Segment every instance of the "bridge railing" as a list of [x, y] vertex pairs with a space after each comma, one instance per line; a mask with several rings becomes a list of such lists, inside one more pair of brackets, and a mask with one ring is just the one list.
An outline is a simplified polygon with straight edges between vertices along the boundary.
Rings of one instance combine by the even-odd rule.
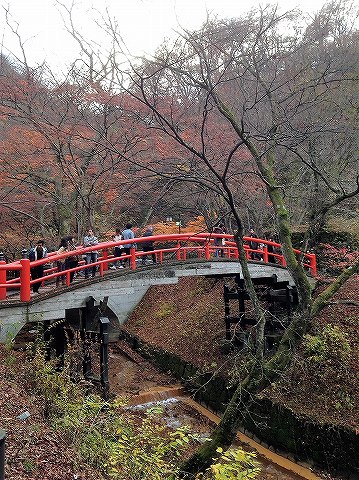
[[[173, 260], [182, 261], [189, 260], [195, 256], [210, 261], [220, 251], [225, 259], [238, 259], [238, 252], [233, 235], [206, 233], [184, 233], [186, 234], [157, 235], [149, 237], [141, 237], [130, 240], [123, 240], [116, 242], [103, 242], [91, 247], [80, 246], [74, 251], [65, 252], [61, 254], [54, 252], [50, 253], [47, 258], [34, 261], [25, 258], [9, 263], [0, 260], [0, 301], [4, 300], [14, 292], [19, 292], [21, 301], [28, 302], [31, 297], [31, 288], [34, 283], [39, 282], [43, 284], [54, 284], [58, 277], [65, 278], [65, 285], [70, 285], [71, 274], [76, 272], [79, 274], [89, 267], [97, 266], [100, 276], [104, 276], [110, 265], [117, 261], [128, 260], [130, 270], [135, 270], [144, 256], [155, 255], [157, 263], [169, 262]], [[281, 252], [281, 245], [275, 242], [251, 237], [243, 237], [247, 259], [251, 260], [252, 254], [256, 254], [263, 262], [280, 264], [285, 267], [285, 260]], [[303, 253], [298, 250], [294, 250], [297, 255], [301, 257], [303, 265], [313, 276], [317, 276], [316, 261], [316, 255], [309, 253]], [[64, 270], [59, 270], [58, 263], [75, 254], [81, 258], [76, 267]], [[115, 246], [125, 247], [130, 243], [136, 246], [130, 249], [130, 254], [119, 257], [115, 257], [113, 253]], [[31, 278], [31, 269], [39, 265], [45, 265], [44, 276], [35, 280]], [[83, 257], [88, 253], [95, 251], [99, 253], [97, 262], [87, 265]], [[141, 249], [141, 243], [155, 242], [156, 246], [155, 251], [145, 252]], [[214, 238], [224, 239], [224, 245], [214, 245]], [[250, 248], [255, 243], [257, 248]], [[268, 251], [269, 246], [274, 247]]]

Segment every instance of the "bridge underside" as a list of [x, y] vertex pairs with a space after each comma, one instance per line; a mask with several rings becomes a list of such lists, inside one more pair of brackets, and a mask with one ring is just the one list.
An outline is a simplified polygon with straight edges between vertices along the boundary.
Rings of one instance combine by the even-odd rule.
[[[188, 263], [178, 263], [170, 266], [165, 265], [145, 267], [137, 270], [126, 270], [110, 271], [103, 277], [97, 277], [91, 280], [84, 280], [69, 287], [54, 288], [33, 298], [30, 302], [24, 304], [16, 300], [0, 303], [0, 343], [4, 343], [15, 337], [25, 324], [29, 322], [33, 323], [65, 319], [70, 309], [83, 309], [91, 297], [98, 306], [104, 297], [108, 297], [108, 308], [117, 320], [118, 325], [123, 324], [147, 291], [149, 287], [153, 285], [176, 284], [181, 277], [190, 276], [219, 276], [223, 277], [241, 273], [241, 268], [238, 261], [227, 260], [209, 262], [199, 260]], [[276, 274], [279, 281], [288, 281], [293, 284], [292, 279], [285, 268], [276, 265], [257, 262], [248, 264], [252, 278], [267, 277]]]

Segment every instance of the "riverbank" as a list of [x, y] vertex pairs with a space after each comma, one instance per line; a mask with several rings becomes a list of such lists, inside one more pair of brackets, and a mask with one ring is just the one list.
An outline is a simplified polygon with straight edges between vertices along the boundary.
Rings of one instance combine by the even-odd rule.
[[[304, 424], [310, 424], [318, 427], [315, 434], [322, 429], [324, 436], [327, 429], [336, 433], [326, 447], [331, 457], [328, 461], [331, 469], [336, 461], [336, 449], [338, 441], [343, 432], [350, 443], [357, 443], [356, 433], [359, 423], [359, 403], [358, 390], [359, 366], [357, 329], [359, 325], [359, 309], [358, 300], [359, 282], [357, 274], [348, 281], [335, 296], [316, 321], [295, 357], [291, 366], [285, 373], [280, 381], [262, 394], [262, 399], [275, 405], [277, 409], [293, 413], [293, 418], [303, 419]], [[241, 368], [243, 359], [240, 352], [234, 351], [223, 353], [224, 336], [223, 281], [213, 279], [187, 279], [180, 280], [179, 285], [151, 288], [123, 328], [124, 332], [157, 349], [166, 352], [203, 371], [207, 378], [217, 374], [224, 376], [230, 382], [234, 382], [236, 371]], [[320, 454], [320, 439], [316, 439], [313, 445], [317, 445]], [[338, 457], [336, 468], [340, 470], [342, 466]], [[165, 364], [169, 364], [170, 360], [165, 360]], [[351, 461], [349, 453], [347, 461]], [[348, 444], [347, 455], [350, 450]], [[324, 465], [327, 458], [323, 458]]]
[[[307, 353], [313, 352], [303, 345], [291, 367], [276, 386], [265, 393], [265, 397], [278, 404], [280, 409], [286, 409], [305, 419], [309, 418], [318, 424], [322, 419], [335, 427], [346, 428], [353, 432], [357, 426], [359, 407], [357, 382], [359, 371], [357, 329], [359, 321], [357, 300], [358, 280], [357, 275], [339, 292], [313, 327], [309, 344], [322, 345], [318, 340], [335, 340], [329, 353], [322, 351], [326, 358]], [[210, 377], [214, 372], [220, 372], [229, 380], [234, 381], [236, 369], [241, 367], [241, 354], [223, 349], [225, 333], [223, 318], [223, 283], [214, 279], [194, 279], [186, 278], [176, 286], [152, 287], [124, 327], [124, 331], [156, 348], [162, 348], [189, 363], [193, 363]], [[3, 394], [0, 399], [1, 415], [1, 427], [8, 431], [6, 480], [92, 480], [101, 478], [96, 470], [83, 463], [77, 453], [58, 437], [43, 420], [43, 406], [38, 398], [28, 390], [23, 372], [24, 352], [10, 350], [0, 345], [0, 387]], [[110, 386], [113, 394], [135, 396], [142, 390], [150, 390], [154, 387], [171, 388], [177, 381], [168, 370], [160, 372], [133, 351], [128, 350], [129, 359], [118, 358], [126, 347], [120, 342], [111, 346], [110, 361]], [[336, 327], [346, 335], [338, 337], [336, 329], [333, 336], [322, 337], [320, 333], [330, 326], [329, 333]], [[346, 478], [340, 475], [334, 476], [320, 472], [320, 478]]]

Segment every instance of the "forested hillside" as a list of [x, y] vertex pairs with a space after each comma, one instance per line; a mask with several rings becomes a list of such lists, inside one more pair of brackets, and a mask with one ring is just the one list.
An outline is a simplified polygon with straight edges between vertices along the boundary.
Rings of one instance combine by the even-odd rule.
[[[208, 229], [222, 221], [230, 231], [236, 229], [231, 203], [236, 205], [246, 232], [251, 227], [260, 233], [276, 233], [274, 201], [266, 187], [271, 181], [255, 158], [266, 156], [274, 165], [278, 183], [286, 187], [286, 206], [294, 229], [305, 227], [312, 237], [326, 224], [331, 208], [341, 204], [339, 215], [357, 223], [354, 197], [357, 192], [357, 107], [357, 33], [350, 20], [356, 15], [347, 2], [329, 3], [309, 24], [300, 13], [294, 20], [293, 14], [281, 16], [267, 8], [257, 15], [268, 30], [256, 30], [256, 15], [224, 22], [209, 21], [201, 31], [167, 47], [132, 71], [115, 60], [121, 53], [121, 45], [114, 46], [113, 57], [104, 59], [94, 47], [81, 51], [85, 61], [73, 65], [65, 79], [57, 79], [46, 65], [32, 67], [23, 60], [1, 55], [0, 82], [2, 194], [1, 209], [2, 228], [0, 245], [10, 257], [40, 236], [50, 239], [72, 232], [80, 238], [90, 223], [103, 234], [130, 220], [138, 226], [171, 219], [184, 223], [199, 215], [204, 216]], [[217, 89], [212, 99], [205, 83]], [[230, 115], [242, 117], [240, 128]], [[82, 38], [75, 28], [71, 33], [78, 41]], [[116, 43], [115, 33], [108, 29], [106, 33]], [[70, 23], [72, 10], [64, 11]], [[285, 23], [288, 30], [283, 34], [280, 26]], [[178, 65], [171, 71], [170, 62]]]
[[[312, 17], [298, 11], [282, 13], [274, 6], [259, 8], [238, 18], [226, 19], [209, 18], [198, 31], [181, 31], [173, 41], [166, 41], [150, 58], [130, 58], [116, 22], [110, 16], [101, 19], [105, 49], [86, 36], [74, 20], [74, 4], [69, 8], [58, 1], [68, 33], [80, 48], [76, 59], [61, 79], [45, 65], [34, 67], [27, 64], [24, 42], [22, 59], [2, 55], [0, 80], [1, 246], [9, 260], [40, 237], [53, 245], [63, 235], [72, 235], [79, 240], [90, 224], [102, 238], [108, 238], [117, 226], [121, 228], [129, 221], [139, 228], [152, 223], [158, 228], [181, 228], [191, 222], [201, 230], [211, 230], [218, 225], [234, 235], [245, 285], [256, 322], [251, 336], [252, 360], [209, 443], [203, 444], [182, 468], [194, 473], [203, 470], [220, 448], [230, 445], [247, 406], [278, 382], [293, 362], [302, 343], [335, 295], [359, 270], [359, 258], [355, 241], [349, 235], [358, 231], [359, 162], [358, 113], [358, 8], [349, 0], [334, 0], [326, 4]], [[269, 313], [260, 300], [251, 278], [243, 238], [250, 228], [281, 243], [286, 266], [293, 280], [298, 298], [298, 306], [271, 358], [265, 352], [265, 329]], [[315, 296], [300, 255], [292, 249], [298, 245], [302, 251], [318, 251], [320, 240], [334, 226], [345, 225], [337, 262], [322, 288]]]

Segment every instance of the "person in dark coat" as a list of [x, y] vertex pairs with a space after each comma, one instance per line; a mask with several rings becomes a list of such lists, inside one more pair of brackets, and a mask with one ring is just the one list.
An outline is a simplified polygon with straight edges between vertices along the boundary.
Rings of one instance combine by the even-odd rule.
[[[73, 255], [70, 256], [65, 259], [65, 270], [71, 269], [77, 267], [79, 262], [79, 255], [76, 253], [77, 243], [74, 237], [72, 236], [68, 236], [67, 239], [67, 247], [66, 249], [68, 252], [73, 251]], [[71, 273], [70, 271], [70, 284], [73, 281], [75, 273], [73, 270]]]
[[[34, 261], [39, 260], [48, 256], [47, 248], [44, 245], [44, 240], [38, 240], [35, 247], [31, 248], [29, 253], [29, 257], [30, 261]], [[31, 268], [31, 276], [32, 280], [35, 280], [44, 277], [44, 264], [41, 265], [38, 265]], [[42, 281], [38, 281], [33, 284], [33, 292], [38, 293]]]
[[[273, 245], [267, 244], [268, 258], [268, 262], [271, 263], [276, 263], [276, 257], [272, 254], [275, 253], [275, 250]], [[266, 239], [271, 242], [273, 242], [274, 241], [271, 235]]]
[[[251, 251], [250, 254], [250, 258], [253, 260], [261, 260], [262, 258], [259, 252]], [[260, 246], [259, 242], [254, 241], [250, 241], [249, 244], [250, 249], [254, 250], [258, 250], [260, 247]], [[250, 229], [249, 236], [249, 237], [254, 238], [258, 238], [258, 236], [253, 229]]]
[[[153, 252], [154, 250], [154, 242], [150, 240], [142, 243], [143, 251], [144, 252]], [[149, 237], [153, 236], [153, 228], [152, 226], [148, 226], [146, 230], [143, 234], [143, 237]], [[151, 255], [153, 264], [157, 263], [156, 262], [156, 255], [157, 254], [153, 253]], [[142, 259], [142, 263], [145, 264], [147, 259], [147, 255], [143, 255]]]

